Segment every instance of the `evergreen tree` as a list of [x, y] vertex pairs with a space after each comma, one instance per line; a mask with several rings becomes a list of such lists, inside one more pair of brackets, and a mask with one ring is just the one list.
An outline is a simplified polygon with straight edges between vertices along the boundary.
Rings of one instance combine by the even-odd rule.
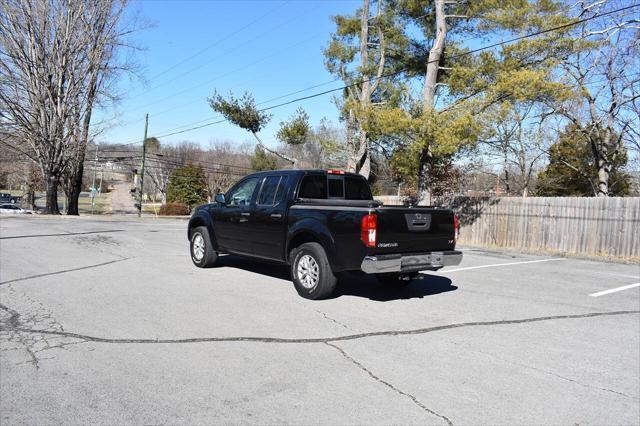
[[[444, 0], [392, 0], [375, 2], [377, 14], [368, 17], [370, 0], [363, 0], [363, 7], [353, 15], [335, 16], [336, 30], [325, 53], [327, 69], [355, 87], [355, 93], [345, 89], [342, 115], [348, 125], [352, 114], [357, 124], [357, 134], [366, 139], [357, 146], [362, 150], [380, 147], [382, 152], [394, 153], [394, 171], [402, 181], [415, 185], [420, 196], [434, 189], [438, 166], [477, 142], [481, 135], [491, 130], [492, 123], [484, 119], [483, 114], [494, 105], [527, 101], [544, 102], [567, 98], [569, 94], [562, 84], [554, 83], [551, 77], [556, 58], [570, 53], [574, 46], [566, 31], [557, 31], [534, 38], [521, 40], [478, 53], [469, 53], [462, 41], [470, 36], [491, 38], [498, 34], [505, 38], [531, 33], [567, 23], [569, 19], [560, 2], [551, 0], [480, 0], [472, 2], [451, 2]], [[376, 83], [369, 97], [362, 96], [367, 81]], [[421, 94], [416, 93], [417, 86], [422, 86]], [[363, 54], [370, 61], [363, 63]]]
[[266, 152], [257, 144], [254, 154], [251, 158], [251, 167], [253, 171], [275, 170], [277, 167], [276, 157], [273, 155]]
[[205, 174], [201, 166], [189, 164], [185, 166], [176, 168], [171, 174], [169, 181], [167, 192], [167, 201], [170, 203], [182, 203], [192, 208], [207, 201], [207, 183]]
[[[549, 164], [538, 176], [537, 194], [541, 196], [593, 196], [598, 195], [598, 169], [592, 148], [588, 139], [576, 126], [572, 125], [563, 132], [557, 142], [549, 148]], [[627, 163], [627, 153], [623, 147], [613, 159], [609, 179], [609, 196], [623, 196], [630, 194], [630, 176], [624, 171]]]

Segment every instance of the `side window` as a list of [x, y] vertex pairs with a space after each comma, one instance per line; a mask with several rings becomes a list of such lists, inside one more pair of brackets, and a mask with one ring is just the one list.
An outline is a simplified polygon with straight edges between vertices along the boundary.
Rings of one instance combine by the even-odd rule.
[[344, 198], [344, 179], [340, 176], [328, 176], [328, 184], [329, 198]]
[[249, 205], [251, 201], [252, 195], [256, 186], [258, 182], [259, 178], [255, 177], [256, 178], [250, 178], [240, 183], [229, 191], [226, 196], [227, 205], [232, 206], [236, 206]]
[[275, 200], [275, 205], [279, 204], [284, 201], [286, 195], [286, 191], [288, 187], [287, 185], [288, 183], [288, 176], [282, 176], [276, 193]]
[[281, 179], [281, 176], [268, 176], [265, 180], [260, 191], [258, 198], [257, 204], [262, 205], [273, 205], [274, 203], [276, 192], [278, 188], [279, 183]]
[[327, 197], [327, 179], [325, 175], [308, 175], [303, 178], [298, 195], [299, 198], [326, 199]]

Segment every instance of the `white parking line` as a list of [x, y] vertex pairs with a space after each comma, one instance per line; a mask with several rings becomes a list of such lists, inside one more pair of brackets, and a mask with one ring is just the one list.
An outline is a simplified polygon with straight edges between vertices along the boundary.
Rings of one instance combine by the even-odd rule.
[[592, 297], [597, 297], [612, 293], [634, 288], [639, 287], [640, 287], [640, 283], [634, 283], [636, 284], [632, 284], [624, 286], [598, 292], [588, 295]]
[[551, 259], [544, 259], [528, 261], [514, 262], [504, 263], [485, 265], [476, 266], [453, 269], [443, 270], [439, 272], [441, 273], [456, 272], [461, 271], [478, 269], [496, 267], [517, 265], [555, 261], [563, 261], [567, 258], [553, 258]]

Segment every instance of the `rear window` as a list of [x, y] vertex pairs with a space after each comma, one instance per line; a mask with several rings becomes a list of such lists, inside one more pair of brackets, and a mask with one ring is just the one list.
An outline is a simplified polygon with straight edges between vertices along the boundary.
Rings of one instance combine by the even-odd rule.
[[344, 179], [339, 176], [328, 176], [328, 180], [329, 198], [344, 198]]
[[365, 179], [346, 176], [344, 180], [345, 186], [345, 199], [350, 200], [371, 200], [372, 196], [368, 184]]
[[303, 178], [298, 195], [299, 198], [325, 199], [330, 198], [352, 200], [371, 200], [372, 198], [367, 181], [363, 178], [349, 176], [329, 175], [308, 175]]

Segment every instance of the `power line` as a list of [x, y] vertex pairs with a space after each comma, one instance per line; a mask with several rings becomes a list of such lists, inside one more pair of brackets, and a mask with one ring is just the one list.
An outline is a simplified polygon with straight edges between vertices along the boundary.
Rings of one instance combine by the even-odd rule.
[[[138, 95], [131, 98], [134, 99], [147, 94], [148, 92], [164, 86], [189, 74], [217, 60], [226, 56], [227, 54], [237, 52], [237, 49], [256, 40], [262, 39], [266, 34], [271, 33], [299, 19], [297, 16], [294, 16], [269, 29], [258, 34], [253, 37], [238, 44], [226, 51], [209, 59], [205, 62], [186, 71], [182, 72], [177, 76], [155, 86]], [[306, 14], [320, 8], [317, 6], [302, 13]], [[245, 29], [249, 27], [247, 26], [242, 28]]]
[[[220, 163], [216, 163], [203, 160], [194, 160], [188, 159], [183, 161], [182, 157], [172, 156], [166, 156], [170, 158], [151, 158], [147, 157], [148, 161], [156, 162], [161, 164], [170, 165], [178, 167], [181, 167], [191, 163], [211, 172], [218, 172], [230, 169], [240, 169], [245, 175], [247, 170], [252, 170], [250, 167]], [[122, 157], [118, 157], [117, 160], [125, 160], [138, 161], [142, 159], [142, 155], [134, 155], [136, 156]], [[161, 166], [152, 163], [146, 165], [145, 168], [153, 167], [158, 168]], [[127, 151], [125, 152], [138, 153], [137, 151]], [[112, 151], [102, 151], [102, 153], [109, 152], [114, 152]], [[104, 160], [111, 160], [111, 158], [104, 158]], [[160, 154], [151, 153], [150, 155], [158, 155]], [[204, 166], [200, 164], [201, 162]]]
[[[209, 161], [204, 160], [200, 160], [186, 159], [185, 162], [201, 163], [210, 165], [212, 164], [217, 166], [232, 167], [246, 169], [250, 169], [250, 167], [229, 164], [221, 163], [213, 163]], [[162, 158], [147, 158], [154, 161], [160, 161], [166, 159], [174, 159], [180, 161], [184, 160], [184, 158], [180, 156], [174, 155], [163, 154], [155, 153], [147, 153], [147, 155], [154, 155]], [[100, 153], [112, 153], [116, 152], [135, 153], [139, 154], [140, 151], [128, 150], [104, 150]], [[139, 155], [138, 156], [128, 157], [131, 158], [139, 158]]]
[[[599, 18], [634, 8], [640, 6], [640, 4], [634, 4], [613, 10], [570, 22], [557, 26], [516, 37], [452, 55], [450, 58], [453, 59], [469, 55], [518, 41], [568, 28]], [[365, 82], [370, 82], [380, 78], [387, 78], [399, 75], [409, 70], [409, 68], [404, 68], [394, 72], [383, 74], [379, 77], [374, 77], [362, 79], [355, 82], [338, 87], [291, 100], [258, 110], [262, 112], [278, 108], [295, 103], [353, 87], [360, 85]], [[182, 130], [164, 134], [156, 135], [157, 138], [171, 136], [188, 132], [221, 123], [226, 122], [226, 118]], [[426, 61], [424, 65], [438, 61]], [[328, 82], [321, 84], [330, 84]], [[301, 89], [304, 91], [309, 89]]]
[[274, 12], [281, 8], [292, 0], [287, 0], [266, 12], [242, 27], [222, 38], [217, 40], [211, 44], [205, 47], [197, 52], [167, 68], [154, 76], [149, 80], [154, 80], [172, 70], [209, 50], [214, 47], [247, 29], [251, 27], [255, 24]]
[[154, 105], [183, 94], [211, 83], [217, 80], [236, 73], [271, 58], [286, 52], [288, 52], [293, 48], [308, 42], [313, 39], [319, 37], [322, 33], [316, 33], [310, 37], [306, 38], [274, 52], [234, 69], [203, 82], [194, 85], [187, 88], [135, 108], [123, 111], [125, 113], [129, 113], [147, 108], [149, 106]]
[[212, 172], [219, 171], [225, 169], [236, 169], [245, 172], [252, 169], [250, 167], [208, 162], [200, 160], [190, 160], [182, 161], [179, 159], [171, 160], [173, 159], [163, 159], [155, 158], [151, 160], [161, 164], [169, 165], [173, 165], [179, 167], [186, 166], [184, 165], [192, 164], [207, 170], [214, 171]]
[[[291, 92], [272, 98], [262, 101], [255, 105], [261, 105], [291, 96], [300, 93], [304, 92], [333, 83], [340, 79], [337, 77], [331, 80]], [[171, 132], [187, 127], [207, 122], [212, 118], [207, 118], [198, 121], [179, 126], [169, 129], [165, 130], [165, 132]], [[132, 140], [125, 141], [124, 145], [130, 145], [140, 143], [139, 139], [136, 139], [135, 142], [131, 142]], [[176, 108], [170, 108], [172, 109], [165, 110], [155, 115], [161, 114], [175, 110]], [[180, 105], [178, 108], [187, 105], [189, 105], [193, 102], [191, 102]], [[226, 119], [222, 119], [220, 122], [226, 121]], [[217, 123], [211, 123], [208, 125], [215, 124], [219, 124]]]
[[[315, 88], [322, 87], [340, 80], [341, 78], [337, 77], [332, 80], [291, 92], [272, 98], [268, 99], [255, 105], [260, 105], [271, 102], [291, 96], [300, 93], [311, 90]], [[155, 117], [192, 105], [194, 101], [189, 101], [173, 107], [158, 112], [150, 113]], [[207, 118], [205, 119], [190, 123], [186, 125], [178, 126], [174, 128], [166, 130], [165, 132], [174, 130], [205, 122], [210, 120], [212, 118]], [[127, 125], [132, 124], [142, 121], [144, 119], [139, 119], [125, 124]], [[240, 86], [247, 83], [238, 84]]]

